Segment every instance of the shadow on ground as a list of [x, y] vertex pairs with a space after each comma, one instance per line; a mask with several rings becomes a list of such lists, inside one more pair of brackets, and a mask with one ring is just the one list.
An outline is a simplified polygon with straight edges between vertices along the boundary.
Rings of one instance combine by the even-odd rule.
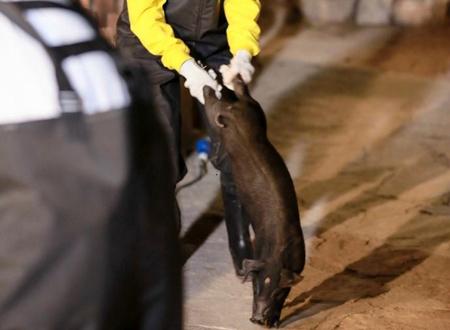
[[199, 249], [208, 238], [219, 226], [223, 220], [223, 215], [207, 211], [199, 217], [188, 229], [181, 239], [182, 253], [182, 263], [185, 264], [190, 257]]

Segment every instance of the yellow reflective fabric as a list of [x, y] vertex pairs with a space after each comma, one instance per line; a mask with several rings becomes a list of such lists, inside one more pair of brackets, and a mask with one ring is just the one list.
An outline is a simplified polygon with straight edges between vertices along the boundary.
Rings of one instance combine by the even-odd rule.
[[257, 55], [260, 50], [259, 42], [260, 30], [259, 26], [257, 22], [259, 15], [261, 6], [259, 0], [224, 0], [224, 6], [225, 14], [228, 22], [227, 37], [231, 52], [234, 56], [239, 50], [246, 50], [253, 56]]

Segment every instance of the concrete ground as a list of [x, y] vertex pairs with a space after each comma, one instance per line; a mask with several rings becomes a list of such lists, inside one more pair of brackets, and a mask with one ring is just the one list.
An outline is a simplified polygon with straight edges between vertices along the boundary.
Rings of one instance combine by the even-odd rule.
[[[260, 74], [253, 87], [253, 95], [262, 105], [268, 116], [270, 138], [286, 160], [296, 186], [303, 227], [307, 238], [308, 259], [303, 281], [293, 288], [282, 315], [283, 327], [290, 329], [450, 329], [450, 36], [450, 27], [404, 30], [392, 28], [332, 28], [314, 29], [292, 26], [280, 28], [264, 38], [264, 50], [260, 57]], [[179, 195], [183, 217], [183, 239], [187, 260], [185, 267], [185, 324], [187, 330], [221, 329], [249, 330], [261, 328], [250, 323], [252, 295], [250, 284], [242, 284], [235, 275], [228, 252], [225, 228], [221, 218], [218, 173], [210, 167], [209, 175], [195, 186], [183, 191]], [[195, 173], [195, 158], [190, 158], [191, 177]]]

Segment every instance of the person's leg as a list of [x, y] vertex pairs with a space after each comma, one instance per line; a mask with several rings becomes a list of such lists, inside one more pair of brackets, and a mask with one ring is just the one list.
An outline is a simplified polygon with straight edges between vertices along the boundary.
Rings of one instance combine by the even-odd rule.
[[[183, 178], [187, 171], [185, 163], [181, 153], [181, 114], [180, 93], [179, 80], [175, 79], [161, 85], [155, 84], [151, 85], [151, 91], [156, 109], [161, 114], [161, 118], [164, 123], [168, 133], [170, 152], [175, 172], [173, 177], [175, 180], [173, 183], [174, 191], [177, 182], [178, 182]], [[181, 216], [179, 207], [175, 198], [174, 203], [178, 232], [181, 232]]]
[[[140, 223], [128, 242], [123, 236], [121, 226], [126, 226], [129, 221], [120, 221], [121, 214], [117, 214], [120, 220], [115, 223], [120, 227], [112, 231], [118, 237], [111, 237], [112, 241], [121, 240], [130, 245], [138, 255], [130, 261], [124, 254], [123, 264], [130, 263], [136, 268], [131, 273], [119, 265], [122, 260], [118, 260], [118, 268], [116, 272], [124, 272], [121, 283], [129, 283], [123, 286], [125, 298], [134, 287], [140, 295], [140, 312], [144, 317], [140, 326], [126, 325], [114, 322], [114, 313], [129, 313], [126, 301], [111, 310], [111, 323], [105, 323], [102, 329], [161, 329], [174, 330], [182, 328], [182, 291], [180, 249], [178, 237], [180, 221], [175, 195], [175, 185], [184, 170], [184, 165], [179, 153], [179, 80], [173, 72], [166, 70], [156, 58], [151, 56], [131, 32], [127, 22], [120, 20], [119, 24], [117, 44], [120, 50], [137, 70], [147, 76], [132, 82], [143, 99], [151, 98], [138, 107], [134, 107], [130, 129], [133, 138], [135, 170], [131, 173], [122, 207], [117, 210], [123, 212], [124, 220], [131, 216], [129, 211], [133, 211]], [[118, 295], [121, 290], [111, 290]], [[128, 17], [126, 11], [120, 17]]]
[[185, 175], [186, 171], [185, 165], [180, 152], [180, 142], [181, 120], [179, 76], [172, 71], [165, 68], [157, 57], [152, 55], [146, 50], [129, 29], [127, 11], [125, 10], [121, 15], [118, 23], [117, 40], [117, 47], [122, 54], [132, 66], [145, 72], [148, 84], [148, 90], [157, 114], [159, 115], [166, 129], [169, 140], [169, 146], [171, 155], [175, 165], [175, 184]]
[[169, 140], [169, 146], [173, 161], [175, 165], [175, 175], [176, 183], [182, 179], [186, 173], [186, 167], [181, 152], [181, 112], [179, 79], [177, 78], [163, 84], [152, 84], [150, 87], [155, 106], [157, 110], [160, 114], [168, 132]]
[[[127, 56], [128, 62], [139, 70], [143, 70], [147, 79], [145, 88], [148, 92], [155, 110], [156, 115], [158, 116], [166, 132], [170, 156], [173, 163], [174, 172], [172, 176], [173, 180], [173, 189], [175, 190], [176, 183], [181, 180], [186, 173], [186, 167], [180, 151], [181, 146], [180, 142], [181, 136], [181, 117], [180, 90], [179, 79], [173, 72], [166, 69], [155, 59], [150, 56], [145, 55], [142, 45], [136, 45], [127, 38], [119, 38], [118, 42], [121, 52]], [[181, 228], [181, 221], [179, 208], [175, 198], [174, 205], [176, 216], [177, 226], [180, 231]]]

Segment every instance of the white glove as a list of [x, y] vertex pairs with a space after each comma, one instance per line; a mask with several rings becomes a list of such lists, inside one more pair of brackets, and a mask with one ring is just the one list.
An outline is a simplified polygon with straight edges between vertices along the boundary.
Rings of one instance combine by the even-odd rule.
[[236, 54], [231, 60], [229, 65], [222, 65], [220, 68], [224, 85], [229, 89], [234, 90], [232, 82], [237, 75], [240, 75], [245, 83], [247, 84], [251, 82], [255, 69], [251, 63], [252, 56], [249, 52], [244, 50], [239, 50]]
[[215, 90], [217, 98], [221, 98], [220, 90], [223, 88], [219, 85], [216, 80], [217, 77], [213, 69], [208, 72], [202, 68], [192, 59], [190, 59], [182, 64], [180, 69], [180, 73], [186, 80], [184, 86], [189, 89], [191, 96], [195, 97], [202, 105], [206, 102], [204, 100], [203, 87], [208, 86]]

